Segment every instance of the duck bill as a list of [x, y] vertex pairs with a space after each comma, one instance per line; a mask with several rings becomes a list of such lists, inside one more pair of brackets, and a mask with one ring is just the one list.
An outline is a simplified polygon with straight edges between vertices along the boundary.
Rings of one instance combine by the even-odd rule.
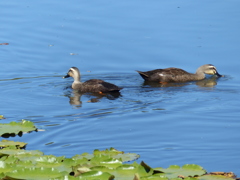
[[70, 77], [68, 74], [67, 75], [62, 78], [66, 78]]
[[222, 77], [224, 76], [220, 74], [216, 71], [215, 75], [217, 75], [218, 77]]

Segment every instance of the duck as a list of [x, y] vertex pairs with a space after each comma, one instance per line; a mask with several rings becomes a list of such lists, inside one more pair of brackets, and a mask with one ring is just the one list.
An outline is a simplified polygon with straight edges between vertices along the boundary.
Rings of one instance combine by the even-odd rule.
[[81, 82], [80, 79], [80, 72], [78, 68], [76, 67], [71, 67], [68, 72], [66, 76], [62, 77], [65, 78], [71, 77], [75, 80], [74, 81], [72, 84], [72, 89], [77, 90], [78, 90], [78, 92], [84, 93], [89, 92], [103, 94], [101, 93], [115, 92], [119, 92], [122, 88], [115, 85], [111, 83], [103, 81], [104, 80], [98, 79], [91, 79], [84, 82]]
[[190, 73], [182, 69], [173, 67], [162, 69], [157, 69], [144, 72], [140, 71], [137, 71], [140, 75], [145, 81], [149, 81], [163, 83], [181, 82], [194, 81], [202, 80], [205, 78], [205, 74], [214, 75], [215, 75], [218, 77], [223, 77], [223, 76], [219, 74], [215, 66], [211, 64], [207, 64], [200, 66], [196, 71], [196, 73]]

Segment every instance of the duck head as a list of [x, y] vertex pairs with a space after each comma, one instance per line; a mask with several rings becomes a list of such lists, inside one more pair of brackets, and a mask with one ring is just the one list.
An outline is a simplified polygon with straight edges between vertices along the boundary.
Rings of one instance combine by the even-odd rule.
[[75, 80], [80, 79], [80, 73], [78, 68], [76, 67], [71, 67], [68, 72], [66, 76], [62, 77], [64, 78], [73, 77], [74, 79]]
[[204, 74], [205, 73], [206, 74], [213, 75], [217, 75], [219, 77], [223, 77], [223, 75], [220, 75], [217, 70], [215, 66], [211, 64], [207, 64], [202, 66]]

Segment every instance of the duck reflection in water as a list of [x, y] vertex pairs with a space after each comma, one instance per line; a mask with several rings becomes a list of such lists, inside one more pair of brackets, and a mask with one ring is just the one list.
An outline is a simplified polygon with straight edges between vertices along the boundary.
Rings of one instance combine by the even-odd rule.
[[77, 90], [73, 90], [72, 93], [65, 95], [69, 98], [69, 102], [71, 105], [75, 105], [77, 107], [81, 107], [82, 105], [81, 97], [84, 95], [84, 96], [88, 98], [87, 102], [96, 103], [94, 102], [99, 102], [101, 98], [106, 98], [110, 100], [114, 100], [120, 97], [121, 97], [121, 96], [120, 92], [111, 92], [99, 94], [100, 93], [82, 93]]

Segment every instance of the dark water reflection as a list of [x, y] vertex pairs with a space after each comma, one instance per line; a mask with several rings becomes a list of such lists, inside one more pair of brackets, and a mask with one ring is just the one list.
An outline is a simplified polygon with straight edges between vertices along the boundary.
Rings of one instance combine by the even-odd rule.
[[82, 93], [76, 90], [72, 90], [72, 93], [71, 94], [67, 94], [65, 95], [69, 98], [69, 102], [71, 105], [75, 105], [77, 107], [81, 107], [82, 103], [81, 98], [82, 95], [84, 95], [88, 98], [90, 99], [86, 102], [93, 102], [91, 103], [98, 102], [103, 98], [106, 98], [110, 100], [114, 100], [120, 97], [121, 95], [121, 93], [119, 92], [106, 93], [102, 94], [96, 93]]

